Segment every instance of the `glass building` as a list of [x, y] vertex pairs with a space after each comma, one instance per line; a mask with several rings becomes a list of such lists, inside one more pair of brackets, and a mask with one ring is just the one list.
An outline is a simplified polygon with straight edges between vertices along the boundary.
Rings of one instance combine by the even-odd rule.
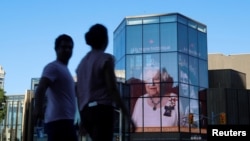
[[[123, 99], [130, 111], [131, 115], [137, 126], [136, 132], [124, 138], [124, 140], [142, 140], [150, 138], [153, 140], [165, 139], [170, 138], [174, 140], [198, 138], [201, 140], [206, 133], [207, 120], [206, 103], [206, 91], [208, 87], [208, 68], [207, 45], [207, 27], [203, 24], [178, 13], [168, 13], [170, 14], [148, 15], [125, 17], [114, 32], [114, 55], [116, 59], [115, 70], [118, 79], [122, 86], [121, 90]], [[128, 127], [122, 126], [123, 132], [129, 132]]]
[[0, 64], [0, 89], [4, 89], [4, 84], [5, 74], [6, 74], [2, 66]]
[[22, 134], [23, 128], [22, 124], [23, 120], [23, 110], [24, 102], [23, 104], [24, 99], [24, 95], [8, 95], [6, 101], [6, 105], [7, 107], [6, 112], [7, 110], [5, 119], [1, 122], [0, 130], [1, 132], [0, 140], [3, 141], [7, 141], [11, 140], [20, 141], [22, 140]]

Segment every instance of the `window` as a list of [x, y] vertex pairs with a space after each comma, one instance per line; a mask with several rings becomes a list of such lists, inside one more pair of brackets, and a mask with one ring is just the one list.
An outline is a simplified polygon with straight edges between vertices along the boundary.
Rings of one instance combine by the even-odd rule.
[[161, 52], [172, 51], [177, 51], [177, 24], [175, 23], [165, 23], [160, 25], [160, 40], [161, 48]]
[[143, 25], [143, 52], [146, 53], [158, 52], [160, 51], [159, 40], [159, 24], [151, 24], [147, 25]]
[[142, 27], [141, 25], [137, 25], [135, 26], [127, 26], [126, 45], [126, 52], [127, 54], [136, 53], [142, 53]]

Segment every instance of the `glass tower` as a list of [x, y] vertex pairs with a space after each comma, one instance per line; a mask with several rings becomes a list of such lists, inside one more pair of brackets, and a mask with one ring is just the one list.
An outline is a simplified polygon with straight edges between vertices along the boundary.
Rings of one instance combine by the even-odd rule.
[[5, 74], [6, 74], [2, 66], [0, 64], [0, 89], [3, 89], [4, 91], [4, 84]]
[[170, 14], [149, 15], [125, 17], [114, 32], [114, 55], [116, 59], [115, 69], [116, 75], [125, 88], [122, 91], [122, 96], [129, 109], [134, 120], [137, 126], [136, 133], [146, 132], [163, 133], [167, 132], [202, 133], [205, 128], [207, 123], [206, 110], [206, 91], [208, 87], [208, 69], [207, 46], [207, 26], [178, 13], [168, 13]]
[[24, 99], [24, 95], [10, 95], [8, 97], [7, 95], [6, 105], [7, 107], [6, 112], [6, 116], [4, 120], [2, 121], [0, 126], [1, 132], [0, 140], [22, 140], [22, 135], [23, 127], [22, 123], [23, 119], [23, 110], [24, 102], [23, 104]]

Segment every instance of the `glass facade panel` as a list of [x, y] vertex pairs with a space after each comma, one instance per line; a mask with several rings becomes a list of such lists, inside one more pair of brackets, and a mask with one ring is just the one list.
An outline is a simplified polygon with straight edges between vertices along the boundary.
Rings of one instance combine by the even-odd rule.
[[159, 24], [146, 24], [148, 25], [143, 25], [143, 52], [146, 53], [158, 52], [160, 51], [159, 40]]
[[186, 25], [187, 25], [188, 20], [182, 16], [178, 15], [178, 22], [183, 24]]
[[143, 65], [144, 69], [146, 67], [155, 67], [159, 68], [160, 66], [159, 62], [160, 64], [160, 54], [159, 53], [155, 53], [153, 54], [143, 54]]
[[[120, 32], [116, 34], [118, 35], [114, 37], [114, 45], [115, 47], [113, 51], [114, 51], [114, 54], [116, 54], [116, 64], [119, 63], [120, 59], [124, 57], [125, 57], [125, 48], [126, 50], [125, 44], [126, 46], [125, 37], [125, 28], [123, 28], [118, 31]], [[122, 67], [116, 66], [120, 69]]]
[[165, 24], [160, 24], [160, 40], [161, 48], [161, 52], [176, 51], [177, 51], [177, 24], [175, 23], [163, 23]]
[[199, 87], [196, 87], [192, 85], [190, 85], [189, 88], [190, 98], [196, 99], [200, 98], [198, 96], [199, 91]]
[[126, 80], [129, 80], [133, 78], [140, 79], [141, 79], [142, 69], [142, 55], [127, 55], [126, 60]]
[[177, 31], [178, 29], [177, 35], [178, 33], [177, 37], [178, 49], [180, 52], [188, 53], [188, 43], [187, 45], [188, 41], [187, 30], [187, 26], [182, 24], [178, 24]]
[[[185, 97], [179, 97], [179, 102], [180, 108], [179, 106], [180, 114], [180, 126], [183, 127], [189, 127], [188, 116], [188, 115], [190, 112], [188, 106], [189, 108], [190, 99]], [[187, 130], [185, 129], [184, 129], [182, 130]]]
[[194, 116], [193, 121], [194, 119], [192, 126], [195, 127], [199, 127], [199, 101], [196, 99], [190, 99], [190, 105], [189, 109], [191, 114], [192, 112]]
[[[163, 75], [164, 73], [164, 68], [165, 70], [168, 74], [169, 75], [167, 76], [172, 78], [172, 82], [177, 82], [178, 80], [178, 74], [177, 72], [178, 68], [177, 63], [178, 65], [177, 60], [178, 60], [177, 58], [177, 54], [176, 52], [172, 53], [173, 52], [169, 53], [161, 53], [161, 68]], [[173, 87], [175, 87], [174, 84]]]
[[198, 56], [198, 50], [197, 43], [198, 45], [197, 38], [197, 30], [192, 28], [188, 28], [188, 35], [189, 49], [189, 54], [193, 56]]
[[199, 60], [199, 83], [201, 87], [208, 88], [208, 66], [207, 61], [201, 60]]
[[206, 27], [202, 25], [198, 25], [197, 29], [201, 32], [206, 33], [207, 32], [207, 28]]
[[125, 29], [126, 25], [126, 20], [123, 20], [119, 26], [117, 27], [113, 33], [114, 33], [114, 43], [119, 36], [120, 36], [120, 32]]
[[116, 54], [115, 59], [115, 71], [116, 77], [121, 78], [124, 80], [125, 80], [125, 55], [126, 51], [125, 48], [126, 50], [125, 44], [126, 46], [125, 37], [125, 29], [124, 27], [122, 28], [118, 28], [117, 31], [116, 36], [114, 36], [114, 54]]
[[196, 30], [197, 28], [197, 23], [190, 21], [188, 21], [188, 26]]
[[[208, 121], [209, 119], [207, 117], [207, 105], [206, 107], [207, 103], [205, 99], [198, 101], [200, 102], [199, 105], [200, 119], [200, 124], [201, 128], [206, 128], [207, 126]], [[206, 93], [203, 91], [202, 91], [202, 92]]]
[[136, 101], [136, 99], [143, 95], [145, 92], [145, 86], [140, 79], [130, 79], [130, 81], [126, 81], [130, 84], [131, 84], [129, 89], [130, 89], [130, 95], [131, 99], [133, 97], [135, 98], [134, 101], [131, 101], [132, 104], [133, 102], [132, 109], [134, 108], [134, 105]]
[[138, 18], [133, 18], [135, 19], [127, 19], [127, 25], [135, 25], [142, 24], [142, 19]]
[[197, 86], [199, 85], [199, 77], [198, 73], [199, 75], [199, 70], [198, 65], [199, 67], [198, 63], [198, 59], [194, 57], [190, 56], [189, 57], [189, 61], [188, 59], [189, 63], [189, 84]]
[[120, 78], [124, 80], [125, 80], [125, 71], [126, 73], [125, 64], [125, 55], [122, 59], [121, 57], [120, 60], [118, 60], [115, 64], [115, 73], [116, 77]]
[[[186, 83], [179, 83], [179, 95], [183, 97], [190, 97], [189, 92], [189, 85]], [[184, 78], [181, 79], [187, 79], [183, 77], [187, 77], [185, 76], [180, 76]], [[183, 72], [180, 73], [183, 75], [185, 74], [182, 74]]]
[[142, 27], [141, 25], [137, 25], [135, 26], [129, 26], [125, 29], [127, 29], [126, 36], [126, 52], [127, 54], [136, 53], [142, 53]]
[[199, 32], [198, 33], [198, 40], [199, 54], [199, 58], [206, 60], [207, 60], [208, 56], [207, 49], [207, 35], [205, 33]]
[[159, 17], [152, 17], [148, 18], [144, 18], [143, 20], [143, 24], [150, 24], [155, 23], [159, 23]]
[[175, 15], [170, 15], [166, 16], [162, 16], [160, 17], [160, 21], [161, 23], [166, 22], [176, 22], [177, 20], [177, 16]]
[[188, 60], [188, 55], [182, 54], [177, 55], [179, 56], [178, 60], [179, 66], [179, 94], [180, 96], [189, 97], [189, 86], [190, 82], [189, 77]]

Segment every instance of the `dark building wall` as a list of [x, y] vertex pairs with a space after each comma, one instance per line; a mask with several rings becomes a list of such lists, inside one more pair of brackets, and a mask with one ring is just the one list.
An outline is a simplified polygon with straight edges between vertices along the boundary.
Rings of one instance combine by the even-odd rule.
[[238, 98], [237, 94], [237, 90], [235, 89], [225, 89], [226, 98], [225, 100], [227, 103], [227, 111], [226, 109], [227, 117], [227, 124], [238, 124], [239, 118], [238, 110], [239, 110]]
[[207, 124], [220, 124], [219, 121], [219, 114], [223, 112], [227, 113], [226, 114], [226, 124], [233, 124], [237, 125], [250, 124], [250, 112], [249, 97], [250, 92], [249, 90], [241, 89], [221, 88], [209, 88], [207, 96], [207, 100], [208, 104], [207, 103], [208, 112], [208, 116], [210, 119]]
[[246, 89], [246, 77], [245, 73], [243, 73], [230, 69], [223, 69], [219, 70], [209, 70], [209, 87], [212, 88], [229, 88]]
[[229, 124], [250, 124], [250, 97], [249, 99], [250, 90], [246, 90], [246, 74], [241, 72], [236, 71], [231, 69], [222, 69], [218, 70], [209, 70], [209, 88], [207, 96], [208, 117], [211, 117], [210, 123], [208, 120], [208, 124], [219, 124], [219, 113], [224, 112], [226, 113], [226, 123]]
[[228, 120], [228, 124], [240, 124], [238, 125], [245, 124], [249, 124], [250, 117], [249, 108], [249, 90], [239, 89], [226, 89], [227, 99], [227, 104]]
[[207, 109], [208, 115], [209, 121], [208, 119], [208, 124], [218, 124], [219, 122], [219, 113], [227, 111], [226, 110], [226, 96], [224, 88], [209, 88], [207, 94]]
[[248, 90], [238, 90], [238, 100], [239, 108], [238, 112], [239, 116], [239, 124], [250, 124], [250, 110], [249, 99], [249, 95], [250, 91]]
[[250, 68], [249, 62], [250, 60], [250, 54], [233, 54], [229, 55], [219, 54], [208, 54], [208, 68], [209, 70], [226, 69], [231, 69], [236, 70], [238, 71], [246, 74], [245, 78], [246, 80], [246, 88], [249, 89], [250, 89], [250, 74], [249, 76]]

